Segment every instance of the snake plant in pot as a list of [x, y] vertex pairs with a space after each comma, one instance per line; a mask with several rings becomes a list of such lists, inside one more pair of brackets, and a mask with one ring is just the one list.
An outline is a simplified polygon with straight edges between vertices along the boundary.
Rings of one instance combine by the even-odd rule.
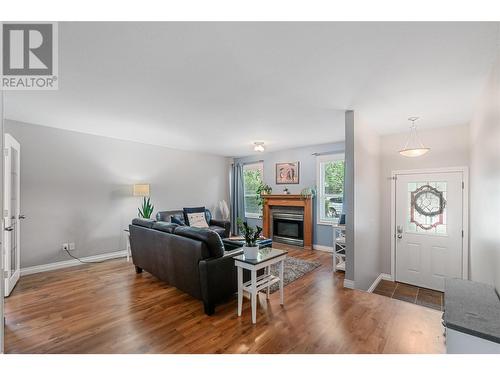
[[154, 209], [154, 205], [152, 205], [150, 201], [150, 197], [144, 197], [143, 200], [142, 206], [138, 209], [139, 217], [145, 218], [146, 219], [150, 219]]
[[243, 248], [245, 257], [249, 259], [256, 259], [258, 254], [259, 246], [257, 245], [257, 241], [259, 238], [262, 231], [262, 228], [258, 226], [255, 228], [250, 227], [247, 222], [244, 222], [240, 219], [238, 219], [237, 224], [238, 224], [238, 228], [243, 235], [245, 239], [245, 244]]

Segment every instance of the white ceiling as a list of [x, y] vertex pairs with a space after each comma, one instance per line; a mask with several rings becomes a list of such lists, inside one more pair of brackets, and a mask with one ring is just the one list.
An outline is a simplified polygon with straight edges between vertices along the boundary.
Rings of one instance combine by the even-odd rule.
[[383, 134], [406, 131], [408, 115], [421, 116], [420, 126], [425, 128], [463, 124], [470, 121], [474, 107], [494, 58], [497, 26], [493, 23], [59, 23], [59, 91], [6, 92], [5, 115], [10, 119], [128, 140], [230, 156], [251, 155], [253, 141], [264, 141], [269, 151], [298, 146], [344, 140], [344, 110], [353, 109], [359, 112], [368, 124]]

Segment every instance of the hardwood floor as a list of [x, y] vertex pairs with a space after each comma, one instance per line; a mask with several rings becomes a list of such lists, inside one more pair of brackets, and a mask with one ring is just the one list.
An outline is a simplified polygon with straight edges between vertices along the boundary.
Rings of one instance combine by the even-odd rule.
[[204, 314], [201, 302], [158, 280], [146, 272], [136, 275], [132, 264], [120, 259], [93, 265], [86, 265], [22, 277], [11, 296], [6, 299], [6, 327], [5, 348], [7, 353], [443, 353], [445, 349], [439, 311], [373, 294], [343, 288], [343, 273], [332, 274], [331, 254], [318, 251], [308, 251], [286, 246], [290, 256], [322, 262], [321, 266], [285, 287], [285, 307], [279, 305], [279, 293], [272, 294], [268, 302], [262, 294], [259, 301], [256, 326], [251, 324], [250, 302], [245, 298], [241, 318], [236, 315], [237, 303], [236, 298], [216, 309], [215, 315], [209, 317]]

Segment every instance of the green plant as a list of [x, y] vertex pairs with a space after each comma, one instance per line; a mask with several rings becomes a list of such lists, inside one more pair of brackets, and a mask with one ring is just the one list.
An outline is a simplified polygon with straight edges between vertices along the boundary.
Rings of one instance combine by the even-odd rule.
[[256, 191], [257, 203], [259, 207], [262, 207], [263, 205], [263, 199], [262, 194], [269, 194], [272, 192], [272, 188], [268, 185], [262, 182], [259, 183], [261, 184], [257, 187]]
[[249, 226], [247, 222], [243, 222], [242, 218], [238, 218], [237, 222], [238, 228], [243, 234], [245, 239], [245, 245], [249, 247], [253, 247], [256, 246], [256, 242], [259, 238], [262, 231], [262, 228], [258, 226], [257, 225], [255, 229]]
[[138, 208], [139, 216], [140, 217], [148, 219], [150, 219], [154, 209], [154, 205], [151, 204], [149, 196], [146, 200], [146, 197], [144, 197], [143, 202], [141, 208]]
[[309, 197], [314, 198], [316, 195], [316, 187], [312, 186], [314, 187], [307, 187], [303, 189], [302, 188], [301, 195], [305, 197]]

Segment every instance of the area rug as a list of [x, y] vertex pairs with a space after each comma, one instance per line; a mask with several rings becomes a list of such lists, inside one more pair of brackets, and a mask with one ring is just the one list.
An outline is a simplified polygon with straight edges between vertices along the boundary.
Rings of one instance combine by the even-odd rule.
[[[313, 270], [322, 264], [319, 262], [306, 261], [304, 260], [292, 257], [288, 257], [285, 259], [284, 272], [284, 284], [285, 286], [294, 281], [302, 277], [307, 273]], [[279, 276], [279, 264], [275, 264], [271, 266], [271, 274], [275, 276]], [[275, 291], [279, 290], [279, 283], [274, 283], [270, 288], [270, 293], [274, 293]]]

